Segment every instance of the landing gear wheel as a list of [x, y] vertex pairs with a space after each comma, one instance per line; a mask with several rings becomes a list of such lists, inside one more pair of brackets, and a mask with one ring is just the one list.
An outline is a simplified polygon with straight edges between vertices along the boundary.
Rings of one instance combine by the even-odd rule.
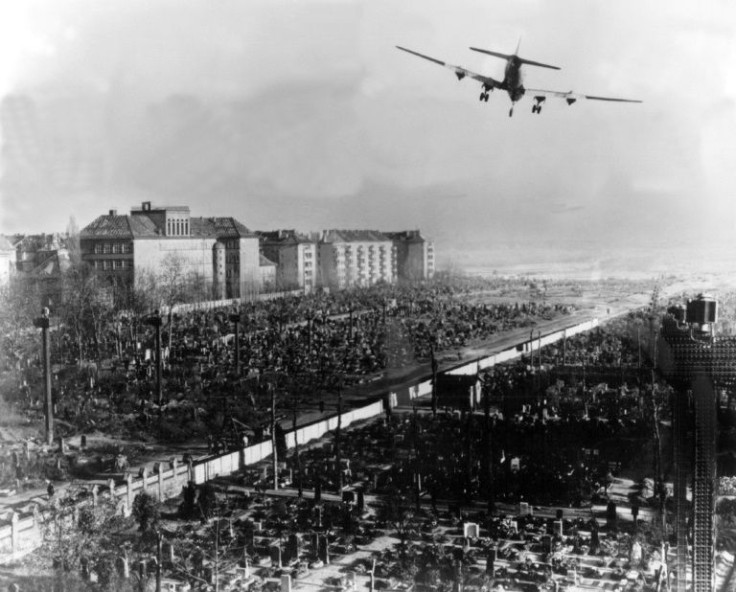
[[490, 96], [489, 93], [485, 93], [484, 101], [487, 102], [488, 102]]
[[513, 115], [513, 106], [509, 111], [509, 117], [512, 117]]
[[479, 97], [479, 101], [483, 102], [485, 99], [485, 93], [481, 93]]

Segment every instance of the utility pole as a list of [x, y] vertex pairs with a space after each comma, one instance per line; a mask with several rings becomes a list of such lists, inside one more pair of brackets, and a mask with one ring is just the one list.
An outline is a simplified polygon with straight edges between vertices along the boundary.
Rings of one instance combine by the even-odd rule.
[[541, 330], [538, 330], [538, 365], [541, 371], [542, 365], [542, 341]]
[[274, 384], [268, 384], [271, 392], [271, 432], [272, 452], [273, 486], [274, 490], [279, 490], [278, 475], [278, 458], [276, 432], [276, 394]]
[[533, 336], [534, 331], [532, 328], [530, 331], [530, 342], [529, 340], [530, 348], [530, 365], [533, 369], [534, 365], [534, 357], [533, 353], [534, 341], [534, 334]]
[[432, 410], [433, 418], [436, 418], [437, 410], [438, 406], [437, 393], [437, 376], [438, 364], [435, 357], [434, 346], [432, 343], [430, 346], [431, 363], [432, 381]]
[[490, 409], [490, 400], [492, 384], [492, 380], [487, 379], [483, 381], [482, 387], [484, 410], [484, 435], [483, 458], [483, 467], [484, 487], [487, 493], [487, 500], [489, 513], [493, 509], [495, 502], [493, 491], [493, 460]]
[[162, 381], [162, 366], [161, 343], [161, 331], [162, 319], [157, 309], [154, 313], [147, 318], [146, 322], [155, 328], [156, 372], [157, 400], [159, 405], [163, 404]]
[[234, 323], [235, 333], [235, 362], [236, 374], [240, 376], [240, 332], [240, 313], [234, 313], [229, 315], [229, 320]]
[[157, 556], [155, 592], [161, 592], [162, 578], [162, 565], [163, 555], [162, 551], [163, 535], [159, 529], [157, 532]]
[[338, 479], [338, 494], [341, 495], [343, 487], [343, 480], [341, 460], [340, 447], [342, 416], [342, 386], [338, 383], [337, 395], [338, 393], [338, 413], [336, 434], [335, 443], [335, 449]]
[[297, 406], [298, 402], [297, 391], [294, 391], [293, 410], [293, 415], [292, 419], [294, 439], [294, 449], [297, 472], [297, 481], [298, 497], [300, 500], [303, 496], [302, 481], [302, 474], [298, 442], [297, 425]]
[[51, 386], [50, 355], [50, 345], [49, 330], [50, 326], [49, 313], [49, 309], [45, 307], [42, 310], [42, 316], [34, 319], [34, 326], [41, 329], [42, 341], [42, 357], [44, 381], [45, 421], [46, 442], [49, 446], [53, 444], [54, 431], [53, 426], [53, 404]]

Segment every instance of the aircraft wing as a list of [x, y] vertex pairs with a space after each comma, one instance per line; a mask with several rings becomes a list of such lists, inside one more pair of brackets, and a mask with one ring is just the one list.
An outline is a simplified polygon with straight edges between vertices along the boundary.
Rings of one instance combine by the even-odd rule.
[[634, 103], [642, 103], [643, 101], [635, 99], [616, 98], [582, 94], [571, 91], [564, 92], [540, 89], [526, 89], [526, 93], [536, 96], [545, 97], [552, 97], [565, 99], [570, 105], [579, 99], [596, 100], [602, 101]]
[[482, 83], [487, 90], [501, 87], [502, 83], [491, 77], [476, 73], [459, 66], [452, 65], [442, 61], [408, 49], [399, 46], [395, 46], [399, 49], [411, 54], [447, 68], [453, 70], [459, 81], [466, 76]]

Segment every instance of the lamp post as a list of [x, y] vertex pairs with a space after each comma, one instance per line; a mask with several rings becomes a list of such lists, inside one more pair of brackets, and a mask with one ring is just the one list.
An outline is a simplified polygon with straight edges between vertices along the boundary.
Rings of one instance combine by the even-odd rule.
[[338, 383], [337, 391], [338, 399], [337, 403], [338, 407], [337, 428], [336, 427], [335, 448], [338, 479], [338, 495], [342, 495], [343, 483], [343, 478], [341, 462], [340, 443], [341, 438], [342, 416], [342, 385]]
[[302, 499], [303, 495], [302, 476], [302, 472], [298, 439], [297, 423], [298, 419], [297, 412], [298, 400], [297, 391], [294, 389], [293, 411], [292, 422], [294, 438], [294, 450], [297, 472], [297, 481], [298, 499]]
[[145, 322], [155, 328], [156, 369], [157, 398], [159, 406], [163, 403], [162, 383], [161, 379], [162, 373], [161, 337], [162, 318], [157, 309], [153, 314], [148, 316]]
[[41, 329], [42, 341], [42, 357], [44, 381], [45, 421], [46, 441], [48, 445], [53, 445], [53, 404], [51, 388], [50, 355], [50, 348], [49, 329], [50, 325], [49, 316], [49, 309], [45, 307], [42, 310], [42, 315], [34, 320], [34, 326]]
[[269, 384], [269, 386], [271, 397], [271, 432], [272, 454], [273, 482], [273, 490], [279, 490], [278, 473], [278, 457], [276, 431], [276, 390], [274, 384]]
[[229, 315], [229, 320], [234, 324], [235, 330], [235, 362], [236, 374], [240, 376], [240, 329], [239, 331], [241, 317], [239, 313], [234, 313]]
[[435, 355], [434, 344], [430, 344], [431, 367], [432, 377], [432, 389], [431, 396], [432, 410], [433, 418], [435, 418], [437, 413], [438, 402], [437, 397], [437, 376], [438, 364]]

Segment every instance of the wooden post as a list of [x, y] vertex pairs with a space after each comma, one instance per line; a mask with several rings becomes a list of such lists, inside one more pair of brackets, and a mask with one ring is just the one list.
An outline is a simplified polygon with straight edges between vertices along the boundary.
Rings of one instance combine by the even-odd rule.
[[49, 330], [50, 326], [49, 313], [49, 309], [44, 307], [42, 311], [42, 316], [34, 319], [34, 326], [41, 329], [42, 339], [42, 356], [44, 384], [44, 402], [46, 442], [49, 446], [53, 444], [54, 432], [53, 402], [51, 388], [50, 353], [50, 347]]

